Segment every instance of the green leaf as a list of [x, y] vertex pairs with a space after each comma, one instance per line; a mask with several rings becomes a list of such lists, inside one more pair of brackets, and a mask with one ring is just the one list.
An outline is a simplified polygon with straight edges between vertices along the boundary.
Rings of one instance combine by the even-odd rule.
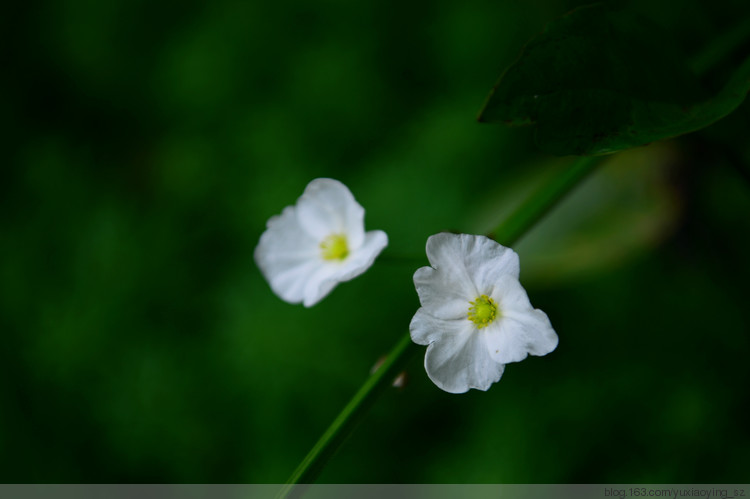
[[545, 151], [560, 155], [584, 155], [609, 153], [688, 133], [705, 127], [732, 112], [744, 99], [750, 87], [750, 57], [745, 61], [722, 90], [711, 93], [704, 90], [682, 55], [664, 33], [627, 9], [606, 4], [596, 4], [577, 9], [552, 24], [525, 47], [517, 61], [507, 69], [491, 92], [479, 116], [479, 122], [503, 123], [511, 126], [536, 125], [536, 144]]

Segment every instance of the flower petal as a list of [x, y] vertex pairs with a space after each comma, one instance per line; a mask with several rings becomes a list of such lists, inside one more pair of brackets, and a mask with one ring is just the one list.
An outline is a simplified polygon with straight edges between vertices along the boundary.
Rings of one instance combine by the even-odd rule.
[[305, 282], [303, 294], [304, 297], [303, 302], [304, 307], [310, 307], [316, 304], [331, 292], [340, 281], [336, 276], [338, 269], [335, 264], [333, 264], [321, 261], [317, 268], [307, 278]]
[[364, 273], [373, 263], [378, 254], [387, 246], [388, 240], [386, 233], [382, 231], [376, 230], [367, 232], [364, 242], [356, 251], [351, 254], [342, 262], [333, 262], [321, 261], [321, 266], [315, 273], [309, 276], [307, 285], [304, 294], [304, 306], [309, 307], [317, 303], [330, 293], [338, 283], [350, 280]]
[[520, 273], [520, 267], [518, 255], [511, 249], [503, 246], [486, 236], [462, 234], [441, 233], [429, 237], [427, 243], [427, 254], [432, 266], [438, 268], [438, 261], [442, 266], [444, 271], [453, 275], [456, 280], [462, 280], [467, 278], [476, 286], [474, 291], [477, 295], [490, 294], [492, 285], [500, 276], [508, 274], [518, 278]]
[[304, 289], [304, 283], [317, 269], [319, 259], [319, 249], [315, 240], [301, 230], [296, 217], [294, 207], [286, 207], [281, 214], [270, 218], [267, 224], [267, 230], [262, 234], [259, 243], [254, 252], [254, 257], [257, 265], [275, 293], [288, 303], [299, 303], [303, 301]]
[[286, 302], [295, 304], [300, 303], [305, 303], [309, 303], [309, 283], [321, 280], [315, 276], [322, 270], [322, 264], [314, 260], [306, 260], [275, 275], [271, 278], [267, 279], [273, 291]]
[[450, 275], [430, 267], [422, 267], [416, 271], [413, 278], [420, 302], [427, 312], [437, 318], [451, 320], [466, 318], [470, 306], [469, 302], [474, 299], [476, 295], [473, 284], [469, 281], [452, 281]]
[[378, 230], [374, 230], [366, 233], [362, 244], [350, 254], [339, 271], [336, 275], [337, 279], [342, 282], [350, 280], [360, 275], [369, 268], [380, 253], [388, 244], [388, 238], [385, 232]]
[[440, 233], [429, 237], [426, 244], [426, 251], [431, 267], [422, 267], [415, 272], [414, 283], [422, 305], [432, 316], [444, 319], [458, 319], [467, 314], [469, 303], [479, 295], [478, 291], [468, 271], [464, 258], [464, 235], [458, 235], [446, 233]]
[[471, 244], [471, 237], [464, 234], [439, 233], [428, 238], [426, 245], [426, 253], [431, 266], [437, 270], [442, 276], [441, 280], [447, 284], [459, 285], [466, 292], [466, 298], [472, 299], [477, 295], [477, 290], [468, 272], [466, 264], [466, 246]]
[[496, 361], [504, 364], [521, 361], [529, 355], [541, 356], [549, 353], [555, 349], [558, 343], [558, 337], [551, 325], [548, 317], [544, 312], [531, 306], [526, 292], [517, 279], [511, 276], [503, 276], [498, 282], [492, 298], [496, 300], [501, 316], [486, 329], [488, 334], [487, 343], [491, 357]]
[[494, 361], [489, 354], [486, 342], [486, 337], [481, 331], [477, 331], [469, 321], [461, 322], [455, 320], [456, 329], [450, 334], [444, 334], [439, 340], [430, 344], [425, 355], [425, 369], [431, 380], [440, 388], [451, 393], [462, 393], [474, 388], [481, 390], [487, 390], [492, 384], [500, 379], [504, 370], [504, 365]]
[[518, 278], [520, 270], [518, 255], [513, 251], [484, 236], [461, 234], [440, 233], [429, 237], [426, 246], [427, 256], [434, 270], [427, 267], [419, 269], [414, 277], [415, 284], [422, 306], [427, 307], [432, 315], [446, 319], [456, 319], [467, 313], [469, 303], [482, 294], [491, 295], [498, 279], [503, 275], [508, 274]]
[[421, 345], [428, 345], [433, 342], [441, 340], [446, 335], [454, 334], [456, 330], [461, 330], [468, 320], [466, 317], [460, 319], [448, 320], [438, 318], [429, 314], [424, 307], [420, 307], [417, 311], [411, 321], [409, 328], [411, 337], [414, 342]]
[[356, 202], [355, 198], [346, 186], [337, 180], [325, 178], [319, 178], [310, 182], [297, 203], [297, 217], [300, 225], [310, 236], [319, 241], [333, 234], [342, 234], [346, 236], [348, 245], [350, 250], [357, 250], [364, 242], [364, 208]]
[[453, 272], [462, 278], [463, 273], [473, 280], [477, 279], [486, 270], [491, 270], [493, 274], [497, 276], [507, 274], [519, 278], [520, 268], [518, 256], [512, 249], [504, 247], [495, 241], [485, 236], [479, 235], [441, 233], [429, 237], [426, 248], [428, 258], [433, 266], [438, 268], [438, 262], [442, 263], [446, 271]]
[[480, 295], [485, 294], [491, 297], [496, 284], [503, 275], [510, 275], [518, 280], [520, 273], [520, 264], [518, 255], [511, 249], [503, 246], [495, 241], [484, 236], [466, 236], [467, 240], [465, 244], [466, 250], [464, 256], [468, 273], [472, 278]]

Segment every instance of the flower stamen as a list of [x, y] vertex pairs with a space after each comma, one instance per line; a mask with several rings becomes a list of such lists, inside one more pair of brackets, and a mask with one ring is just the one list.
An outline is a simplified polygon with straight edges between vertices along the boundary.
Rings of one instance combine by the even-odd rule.
[[348, 256], [349, 252], [346, 236], [342, 234], [331, 234], [324, 239], [320, 244], [323, 259], [328, 260], [336, 260], [340, 261], [345, 259]]
[[468, 319], [470, 320], [480, 329], [487, 326], [494, 321], [498, 314], [497, 305], [494, 300], [486, 295], [481, 295], [471, 302], [469, 302], [471, 306], [468, 311]]

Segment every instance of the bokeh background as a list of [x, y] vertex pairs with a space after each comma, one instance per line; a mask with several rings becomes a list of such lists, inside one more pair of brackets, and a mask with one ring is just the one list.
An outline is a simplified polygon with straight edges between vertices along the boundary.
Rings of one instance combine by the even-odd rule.
[[[538, 183], [571, 161], [534, 152], [530, 131], [477, 124], [474, 119], [493, 83], [528, 39], [578, 3], [564, 0], [400, 2], [396, 0], [170, 3], [68, 0], [15, 3], [4, 8], [5, 59], [1, 102], [5, 156], [0, 185], [0, 479], [4, 482], [89, 482], [282, 483], [383, 356], [404, 333], [419, 303], [410, 276], [424, 263], [424, 241], [439, 230], [486, 233]], [[750, 205], [750, 105], [745, 104], [730, 117], [702, 132], [616, 156], [516, 246], [532, 303], [548, 313], [561, 339], [555, 353], [508, 366], [503, 379], [488, 391], [453, 396], [437, 389], [423, 373], [421, 353], [410, 363], [408, 387], [384, 395], [319, 478], [328, 483], [729, 483], [748, 481], [748, 404]], [[392, 243], [365, 275], [342, 285], [313, 309], [286, 304], [273, 295], [251, 258], [267, 219], [295, 201], [310, 179], [329, 176], [345, 182], [366, 210], [367, 228], [386, 230]], [[633, 3], [665, 28], [690, 55], [750, 14], [747, 1]], [[720, 81], [750, 50], [746, 42], [711, 74]]]

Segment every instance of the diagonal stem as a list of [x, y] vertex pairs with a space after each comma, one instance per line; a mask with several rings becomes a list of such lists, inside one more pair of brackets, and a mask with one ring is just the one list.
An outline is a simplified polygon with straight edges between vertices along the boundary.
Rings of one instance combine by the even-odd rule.
[[698, 75], [705, 75], [712, 69], [719, 64], [734, 51], [738, 50], [750, 37], [750, 18], [745, 18], [732, 27], [726, 30], [690, 59], [690, 66], [694, 73]]
[[580, 158], [566, 168], [536, 191], [519, 206], [492, 232], [487, 235], [505, 246], [512, 246], [530, 229], [548, 213], [559, 201], [585, 178], [602, 159], [597, 156], [589, 156]]
[[410, 334], [405, 334], [391, 351], [381, 365], [366, 381], [325, 432], [293, 473], [277, 496], [279, 498], [302, 496], [306, 487], [298, 484], [309, 484], [315, 480], [328, 460], [335, 452], [376, 399], [399, 373], [410, 358], [418, 350], [417, 345], [411, 342]]
[[[307, 484], [314, 482], [326, 463], [350, 433], [369, 408], [418, 349], [407, 332], [397, 343], [378, 370], [370, 376], [321, 437], [297, 468], [280, 491], [276, 498], [299, 497], [304, 493]], [[512, 245], [549, 212], [563, 197], [574, 189], [600, 162], [601, 157], [582, 157], [577, 160], [532, 195], [513, 212], [490, 236], [505, 245]]]

